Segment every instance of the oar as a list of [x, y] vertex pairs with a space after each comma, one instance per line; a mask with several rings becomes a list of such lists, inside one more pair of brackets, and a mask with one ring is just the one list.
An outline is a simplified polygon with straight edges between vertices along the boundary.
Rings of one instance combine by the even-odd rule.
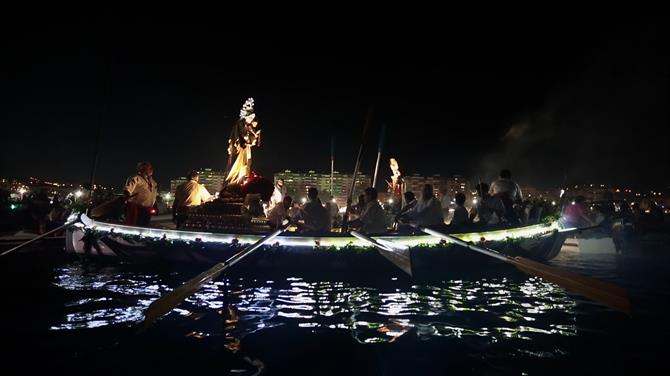
[[21, 244], [6, 251], [0, 254], [0, 256], [4, 256], [14, 251], [24, 247], [37, 241], [48, 236], [49, 235], [67, 228], [73, 225], [77, 220], [72, 220], [59, 227], [49, 231], [39, 236]]
[[540, 277], [593, 300], [594, 301], [614, 309], [630, 315], [630, 299], [627, 290], [613, 284], [588, 277], [572, 272], [566, 271], [521, 257], [513, 257], [505, 255], [491, 249], [479, 247], [451, 235], [445, 234], [425, 227], [415, 226], [420, 230], [431, 235], [457, 244], [479, 253], [492, 257], [515, 266], [520, 270], [526, 273]]
[[202, 288], [208, 282], [218, 277], [221, 272], [232, 266], [243, 258], [274, 238], [285, 230], [287, 226], [283, 226], [254, 243], [248, 246], [224, 262], [216, 264], [215, 266], [193, 278], [174, 290], [156, 300], [149, 306], [145, 312], [145, 318], [143, 323], [145, 328], [152, 324], [156, 320], [176, 307], [187, 298]]
[[344, 215], [343, 216], [342, 227], [342, 231], [346, 232], [348, 229], [349, 214], [352, 203], [352, 199], [355, 188], [356, 183], [356, 179], [358, 175], [361, 163], [361, 160], [364, 149], [366, 138], [367, 133], [372, 123], [373, 110], [372, 106], [368, 111], [365, 123], [363, 129], [361, 142], [355, 164], [354, 171], [351, 184], [350, 189], [348, 193], [346, 206]]
[[409, 247], [399, 246], [389, 241], [381, 241], [373, 239], [359, 232], [351, 230], [349, 234], [375, 247], [379, 253], [391, 262], [412, 277], [412, 270]]

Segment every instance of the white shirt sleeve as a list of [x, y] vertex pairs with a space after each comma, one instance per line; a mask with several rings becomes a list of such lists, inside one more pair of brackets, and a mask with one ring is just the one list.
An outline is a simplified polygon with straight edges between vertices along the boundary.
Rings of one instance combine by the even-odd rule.
[[133, 192], [138, 182], [138, 176], [134, 176], [128, 178], [124, 187], [124, 190], [128, 191], [131, 195]]

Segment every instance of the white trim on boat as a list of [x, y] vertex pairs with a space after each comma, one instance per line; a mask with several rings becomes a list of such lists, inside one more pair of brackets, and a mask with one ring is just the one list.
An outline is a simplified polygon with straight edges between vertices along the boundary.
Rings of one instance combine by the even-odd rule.
[[[74, 226], [123, 235], [129, 235], [157, 239], [227, 243], [237, 241], [243, 244], [254, 243], [264, 235], [242, 234], [233, 234], [202, 232], [139, 227], [108, 223], [96, 221], [83, 214], [79, 217], [82, 221]], [[464, 241], [470, 241], [477, 242], [483, 239], [490, 241], [497, 241], [509, 238], [525, 238], [547, 234], [555, 230], [564, 231], [571, 231], [575, 229], [560, 229], [557, 221], [550, 224], [537, 224], [519, 228], [498, 230], [485, 232], [475, 232], [452, 235]], [[323, 237], [301, 236], [279, 236], [272, 242], [284, 246], [300, 246], [343, 247], [349, 245], [367, 247], [366, 243], [352, 236], [329, 236]], [[412, 247], [422, 244], [431, 245], [441, 243], [441, 239], [428, 235], [396, 236], [376, 236], [372, 238], [390, 241], [398, 245]]]

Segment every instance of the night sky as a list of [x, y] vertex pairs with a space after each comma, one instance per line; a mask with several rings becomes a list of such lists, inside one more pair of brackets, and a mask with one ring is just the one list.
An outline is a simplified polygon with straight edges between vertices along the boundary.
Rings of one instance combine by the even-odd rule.
[[668, 42], [663, 18], [650, 16], [588, 17], [554, 20], [531, 18], [460, 20], [453, 15], [438, 23], [391, 22], [362, 30], [350, 28], [345, 22], [324, 32], [311, 25], [255, 31], [211, 24], [169, 24], [146, 18], [121, 22], [109, 17], [81, 18], [72, 23], [28, 25], [4, 29], [1, 122], [4, 142], [0, 152], [0, 175], [18, 177], [34, 176], [84, 184], [90, 177], [98, 125], [101, 130], [97, 183], [120, 186], [139, 160], [149, 160], [155, 165], [155, 176], [164, 189], [171, 179], [199, 167], [225, 168], [228, 134], [246, 97], [255, 97], [257, 115], [263, 129], [262, 147], [254, 149], [254, 171], [267, 176], [284, 169], [330, 171], [330, 135], [336, 136], [336, 170], [351, 173], [368, 107], [375, 108], [362, 168], [369, 175], [373, 170], [380, 125], [388, 125], [380, 177], [389, 179], [388, 157], [396, 157], [404, 174], [459, 174], [491, 180], [501, 168], [509, 168], [521, 185], [556, 186], [562, 183], [609, 183], [659, 187], [670, 184], [668, 169]]

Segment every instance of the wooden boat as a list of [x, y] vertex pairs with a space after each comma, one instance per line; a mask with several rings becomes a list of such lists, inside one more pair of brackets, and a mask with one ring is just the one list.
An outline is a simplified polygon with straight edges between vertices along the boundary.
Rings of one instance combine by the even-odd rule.
[[[66, 232], [66, 250], [80, 256], [107, 259], [116, 259], [129, 262], [156, 262], [199, 263], [212, 264], [226, 260], [245, 246], [262, 238], [264, 234], [241, 233], [222, 233], [176, 230], [130, 226], [93, 220], [85, 215], [81, 215], [80, 221]], [[322, 270], [339, 271], [393, 269], [393, 265], [385, 260], [366, 242], [348, 234], [331, 233], [323, 236], [307, 236], [297, 233], [285, 232], [242, 261], [236, 269], [271, 270]], [[550, 260], [558, 254], [566, 237], [578, 229], [559, 229], [558, 222], [500, 229], [482, 232], [451, 233], [460, 239], [475, 242], [509, 255], [518, 255], [541, 261]], [[474, 258], [490, 259], [459, 246], [422, 233], [402, 234], [391, 233], [372, 237], [394, 249], [409, 251], [414, 271], [450, 269], [465, 262], [472, 262]]]

